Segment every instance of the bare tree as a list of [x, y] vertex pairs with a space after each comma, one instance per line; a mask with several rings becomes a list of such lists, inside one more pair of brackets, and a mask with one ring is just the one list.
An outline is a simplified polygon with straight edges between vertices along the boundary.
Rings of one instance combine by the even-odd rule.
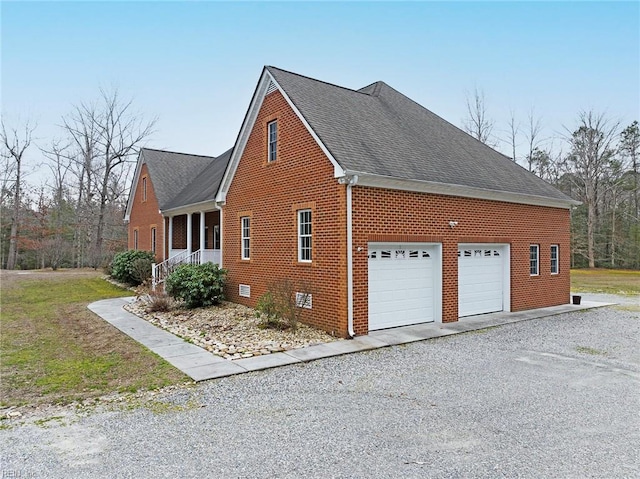
[[24, 155], [26, 151], [30, 146], [32, 142], [32, 135], [36, 128], [36, 125], [32, 125], [27, 121], [22, 128], [7, 128], [3, 119], [1, 122], [0, 141], [2, 144], [2, 155], [10, 166], [7, 173], [12, 180], [13, 188], [13, 200], [9, 246], [9, 250], [7, 260], [7, 269], [14, 269], [16, 265], [18, 253], [18, 240], [20, 232], [20, 211], [23, 167]]
[[97, 267], [102, 260], [106, 216], [109, 203], [122, 193], [122, 189], [114, 186], [114, 180], [121, 178], [128, 168], [127, 162], [131, 161], [144, 140], [152, 133], [155, 120], [145, 122], [132, 108], [132, 100], [122, 101], [117, 90], [109, 92], [102, 90], [99, 102], [92, 104], [81, 103], [75, 108], [72, 115], [64, 119], [64, 128], [68, 133], [76, 150], [76, 170], [79, 182], [78, 209], [91, 204], [95, 209], [95, 229], [92, 233], [92, 266]]
[[490, 143], [494, 126], [494, 121], [488, 118], [487, 115], [484, 92], [475, 88], [472, 98], [467, 95], [466, 101], [468, 117], [465, 121], [465, 131], [480, 141], [488, 145], [494, 146]]
[[539, 149], [542, 139], [540, 138], [542, 130], [541, 118], [535, 116], [534, 109], [532, 108], [528, 116], [527, 125], [527, 136], [528, 152], [526, 157], [529, 171], [533, 171], [535, 160], [534, 155], [537, 149]]
[[520, 130], [520, 123], [516, 121], [514, 110], [510, 110], [510, 115], [508, 125], [508, 142], [511, 148], [512, 160], [517, 163], [517, 148], [518, 144], [517, 141]]
[[637, 121], [634, 121], [631, 125], [624, 129], [621, 134], [620, 145], [620, 151], [622, 155], [629, 159], [631, 165], [634, 205], [635, 209], [634, 214], [636, 218], [640, 218], [640, 203], [638, 183], [638, 177], [640, 173], [640, 129]]
[[567, 140], [571, 148], [570, 154], [567, 159], [567, 164], [580, 199], [585, 205], [587, 209], [587, 258], [590, 269], [595, 267], [595, 232], [597, 216], [597, 207], [603, 178], [609, 168], [615, 152], [614, 140], [617, 138], [619, 123], [606, 119], [604, 115], [589, 111], [580, 113], [578, 119], [578, 128], [572, 132], [568, 130]]

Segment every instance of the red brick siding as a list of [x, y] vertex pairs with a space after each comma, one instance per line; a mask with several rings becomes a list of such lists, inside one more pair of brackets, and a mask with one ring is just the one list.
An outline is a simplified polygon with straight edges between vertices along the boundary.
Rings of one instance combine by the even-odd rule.
[[[356, 186], [353, 190], [354, 303], [354, 328], [357, 334], [367, 334], [368, 328], [367, 242], [372, 241], [394, 241], [443, 242], [443, 322], [456, 321], [458, 317], [458, 266], [457, 252], [459, 243], [511, 243], [511, 310], [516, 311], [568, 303], [569, 297], [569, 211], [565, 209], [531, 206], [483, 200], [361, 187]], [[540, 244], [540, 275], [532, 277], [529, 273], [529, 244]], [[550, 244], [558, 244], [560, 272], [557, 276], [550, 273]], [[449, 227], [449, 221], [459, 221], [455, 228]]]
[[[279, 92], [274, 92], [265, 98], [230, 187], [223, 213], [223, 266], [229, 270], [226, 295], [232, 301], [253, 306], [271, 283], [284, 279], [310, 284], [313, 296], [313, 310], [303, 310], [305, 322], [340, 336], [347, 335], [346, 232], [345, 186], [339, 185], [333, 175], [333, 166]], [[298, 263], [297, 258], [297, 209], [312, 208], [312, 263]], [[241, 260], [240, 216], [251, 215], [251, 260]], [[267, 122], [278, 120], [277, 161], [267, 163]], [[251, 285], [251, 298], [243, 298], [238, 295], [238, 284]]]
[[[128, 228], [128, 249], [134, 249], [134, 230], [138, 230], [138, 249], [141, 250], [151, 251], [151, 228], [156, 227], [156, 261], [162, 261], [163, 257], [162, 246], [164, 242], [163, 217], [159, 212], [158, 202], [156, 198], [151, 178], [150, 178], [146, 164], [142, 164], [141, 170], [138, 182], [135, 186], [133, 201]], [[146, 178], [147, 186], [146, 201], [143, 201], [143, 178]]]

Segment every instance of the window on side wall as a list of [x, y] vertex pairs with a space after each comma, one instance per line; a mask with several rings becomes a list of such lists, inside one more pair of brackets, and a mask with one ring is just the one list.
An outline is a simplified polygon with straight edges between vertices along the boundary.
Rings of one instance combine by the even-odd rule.
[[539, 245], [530, 245], [530, 275], [535, 276], [539, 275]]
[[241, 217], [241, 258], [246, 260], [250, 259], [250, 242], [251, 232], [250, 230], [251, 226], [250, 221], [250, 217]]
[[559, 246], [557, 245], [551, 245], [550, 250], [550, 266], [551, 274], [558, 274], [559, 272]]
[[144, 177], [142, 179], [142, 201], [145, 202], [147, 201], [147, 179], [148, 178]]
[[133, 249], [136, 250], [138, 249], [138, 231], [137, 229], [133, 231]]
[[277, 157], [277, 138], [278, 134], [277, 127], [277, 121], [273, 120], [275, 121], [268, 123], [268, 162], [276, 161]]
[[298, 210], [298, 261], [303, 262], [312, 262], [312, 213], [310, 209]]
[[154, 227], [152, 228], [151, 229], [151, 251], [154, 253], [156, 253], [156, 228]]

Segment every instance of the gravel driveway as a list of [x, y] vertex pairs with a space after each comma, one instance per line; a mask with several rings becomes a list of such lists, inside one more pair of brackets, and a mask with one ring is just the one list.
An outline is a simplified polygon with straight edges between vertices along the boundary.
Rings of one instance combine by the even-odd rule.
[[131, 411], [103, 412], [24, 426], [0, 431], [2, 477], [67, 478], [134, 478], [244, 477], [323, 478], [327, 477], [534, 478], [639, 477], [640, 425], [640, 312], [606, 308], [517, 323], [476, 332], [215, 380], [162, 397], [161, 404], [185, 406], [184, 410], [135, 408]]

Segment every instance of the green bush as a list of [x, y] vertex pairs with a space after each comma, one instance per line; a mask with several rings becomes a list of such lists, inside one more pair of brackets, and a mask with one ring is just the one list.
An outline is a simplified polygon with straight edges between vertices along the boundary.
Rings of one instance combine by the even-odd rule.
[[176, 299], [183, 300], [188, 308], [193, 308], [217, 304], [220, 300], [224, 299], [223, 292], [226, 270], [220, 268], [211, 262], [199, 265], [185, 264], [175, 269], [166, 279], [166, 292]]
[[152, 252], [136, 250], [129, 250], [115, 255], [111, 267], [111, 277], [118, 281], [135, 286], [140, 284], [151, 276], [151, 265], [155, 262], [155, 258]]

